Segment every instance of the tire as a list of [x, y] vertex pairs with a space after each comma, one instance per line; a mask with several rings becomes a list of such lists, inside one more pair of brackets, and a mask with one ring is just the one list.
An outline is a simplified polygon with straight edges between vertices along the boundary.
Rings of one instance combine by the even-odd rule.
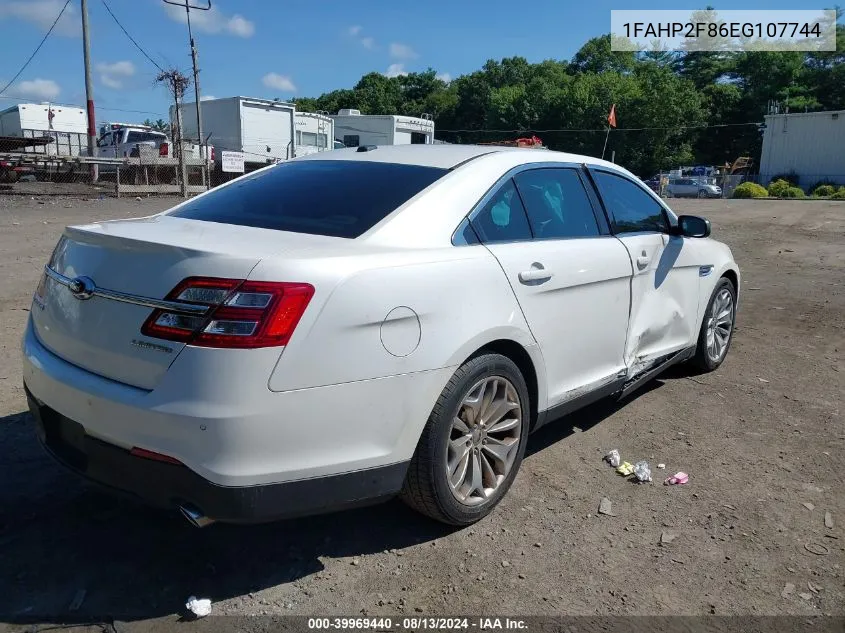
[[704, 190], [699, 190], [698, 194], [698, 198], [701, 199], [707, 198], [708, 197], [708, 193]]
[[[711, 372], [718, 368], [724, 361], [729, 351], [735, 329], [736, 311], [736, 290], [732, 282], [724, 277], [719, 280], [710, 297], [701, 326], [695, 354], [691, 360], [691, 364], [703, 372]], [[712, 321], [714, 308], [724, 304], [721, 300], [725, 298], [724, 290], [730, 295], [730, 308], [729, 329], [726, 341], [719, 352], [718, 356], [715, 356], [713, 347], [709, 345], [709, 332]], [[719, 296], [720, 301], [716, 302]], [[720, 312], [724, 312], [723, 308]]]
[[[443, 523], [461, 526], [472, 524], [489, 514], [505, 495], [519, 470], [527, 442], [531, 405], [525, 380], [516, 365], [508, 358], [498, 354], [488, 353], [471, 358], [455, 372], [438, 399], [426, 424], [411, 462], [400, 496], [405, 503], [419, 512]], [[485, 398], [480, 395], [482, 386], [490, 404], [499, 401], [500, 409], [506, 411], [499, 424], [484, 406]], [[464, 484], [453, 487], [448, 469], [450, 461], [457, 464], [452, 481], [463, 481], [462, 473], [469, 477]], [[466, 402], [479, 399], [479, 409], [488, 415], [475, 418], [474, 407]], [[471, 489], [478, 480], [471, 477], [477, 471], [483, 491]], [[507, 459], [493, 457], [507, 449]], [[452, 427], [455, 418], [464, 428]], [[508, 409], [516, 401], [519, 409]], [[457, 444], [460, 451], [449, 449]], [[467, 436], [464, 429], [471, 431]]]

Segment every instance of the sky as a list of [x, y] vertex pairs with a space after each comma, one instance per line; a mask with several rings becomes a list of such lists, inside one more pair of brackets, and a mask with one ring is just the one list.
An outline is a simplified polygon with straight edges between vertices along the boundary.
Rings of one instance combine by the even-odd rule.
[[[419, 2], [375, 0], [308, 2], [301, 0], [212, 0], [212, 10], [190, 12], [199, 59], [202, 98], [236, 96], [288, 99], [299, 96], [315, 96], [339, 88], [351, 88], [366, 72], [379, 72], [389, 76], [434, 68], [445, 81], [479, 69], [488, 60], [521, 55], [533, 63], [547, 59], [568, 60], [589, 38], [610, 32], [610, 10], [630, 8], [625, 1], [532, 0], [521, 4], [508, 0], [431, 0]], [[167, 5], [161, 0], [88, 0], [93, 88], [98, 122], [168, 118], [169, 95], [153, 81], [158, 70], [132, 43], [108, 14], [105, 2], [135, 40], [159, 66], [190, 71], [191, 63], [184, 9]], [[80, 10], [80, 0], [71, 0], [55, 29], [20, 78], [0, 98], [0, 108], [20, 100], [84, 105], [85, 99]], [[0, 89], [28, 59], [61, 10], [66, 0], [0, 0]], [[641, 9], [698, 9], [712, 3], [717, 10], [736, 8], [731, 4], [669, 0], [643, 0]], [[803, 0], [744, 0], [742, 9], [810, 9]], [[191, 0], [192, 4], [203, 5], [207, 0]]]

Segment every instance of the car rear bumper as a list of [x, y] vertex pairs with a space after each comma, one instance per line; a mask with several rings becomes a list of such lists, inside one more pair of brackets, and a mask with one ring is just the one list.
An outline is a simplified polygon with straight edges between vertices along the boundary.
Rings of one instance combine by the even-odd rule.
[[[62, 462], [94, 481], [131, 493], [159, 506], [187, 500], [213, 519], [247, 521], [305, 514], [344, 507], [395, 494], [401, 487], [405, 471], [433, 405], [454, 370], [443, 369], [284, 392], [270, 392], [266, 382], [255, 384], [241, 363], [256, 363], [254, 354], [212, 355], [198, 348], [195, 354], [180, 354], [157, 387], [148, 392], [93, 374], [55, 355], [40, 342], [30, 322], [23, 340], [23, 380], [42, 422], [58, 430], [46, 447]], [[175, 459], [184, 466], [145, 459], [129, 453], [134, 447]], [[75, 438], [75, 452], [55, 438], [63, 440]]]
[[48, 453], [64, 466], [87, 479], [117, 492], [125, 493], [153, 506], [172, 509], [187, 504], [213, 520], [235, 523], [253, 523], [322, 513], [374, 503], [390, 498], [400, 490], [408, 467], [406, 462], [342, 474], [275, 484], [239, 487], [219, 486], [205, 479], [185, 466], [133, 455], [128, 450], [87, 435], [83, 426], [37, 401], [27, 388], [27, 397], [39, 440]]

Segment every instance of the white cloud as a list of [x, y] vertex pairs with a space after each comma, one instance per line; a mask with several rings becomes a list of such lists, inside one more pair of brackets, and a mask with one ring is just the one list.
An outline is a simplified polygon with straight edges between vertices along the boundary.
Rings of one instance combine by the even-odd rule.
[[37, 78], [33, 80], [22, 81], [12, 85], [4, 95], [18, 99], [38, 101], [52, 101], [56, 99], [61, 91], [60, 87], [54, 80]]
[[[0, 19], [9, 18], [17, 18], [34, 24], [46, 33], [59, 14], [65, 2], [61, 0], [0, 0]], [[81, 26], [80, 17], [74, 3], [70, 3], [65, 9], [53, 32], [60, 35], [69, 36], [81, 36]]]
[[451, 82], [452, 78], [450, 74], [451, 73], [445, 72], [441, 73], [437, 73], [436, 78], [446, 83], [447, 83]]
[[[208, 34], [219, 34], [223, 33], [244, 38], [250, 38], [255, 33], [255, 24], [238, 14], [230, 16], [226, 15], [216, 6], [207, 11], [191, 11], [191, 26], [201, 32]], [[170, 18], [175, 21], [186, 24], [187, 20], [185, 9], [177, 6], [163, 3], [162, 5]]]
[[409, 46], [405, 44], [395, 42], [390, 44], [389, 53], [392, 58], [402, 60], [414, 59], [418, 57], [417, 53]]
[[217, 97], [213, 95], [203, 95], [200, 97], [200, 101], [205, 101], [217, 99]]
[[363, 28], [359, 25], [353, 25], [348, 28], [348, 34], [353, 37], [357, 37], [361, 32]]
[[227, 22], [226, 29], [232, 34], [244, 38], [249, 38], [254, 34], [255, 28], [253, 23], [247, 20], [242, 15], [235, 15]]
[[95, 69], [100, 75], [100, 80], [102, 84], [110, 88], [119, 89], [123, 87], [125, 80], [135, 75], [136, 70], [134, 64], [129, 61], [119, 61], [112, 63], [100, 63], [96, 64]]
[[375, 42], [374, 38], [370, 37], [363, 37], [360, 41], [363, 47], [369, 50], [373, 50], [375, 47]]
[[394, 63], [389, 66], [387, 70], [384, 74], [387, 77], [394, 77], [403, 76], [408, 74], [404, 67], [404, 64], [398, 63]]
[[278, 90], [283, 92], [292, 93], [296, 91], [296, 87], [291, 80], [290, 77], [277, 74], [277, 73], [272, 72], [265, 75], [262, 79], [264, 86]]

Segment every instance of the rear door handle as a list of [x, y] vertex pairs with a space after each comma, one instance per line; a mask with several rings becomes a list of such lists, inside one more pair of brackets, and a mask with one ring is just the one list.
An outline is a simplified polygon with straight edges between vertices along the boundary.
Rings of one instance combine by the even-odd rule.
[[650, 264], [650, 259], [647, 255], [643, 254], [637, 258], [637, 265], [640, 270], [644, 269]]
[[541, 281], [547, 281], [553, 276], [552, 272], [543, 268], [535, 268], [533, 267], [529, 270], [520, 272], [518, 276], [520, 281], [523, 283], [527, 283]]

